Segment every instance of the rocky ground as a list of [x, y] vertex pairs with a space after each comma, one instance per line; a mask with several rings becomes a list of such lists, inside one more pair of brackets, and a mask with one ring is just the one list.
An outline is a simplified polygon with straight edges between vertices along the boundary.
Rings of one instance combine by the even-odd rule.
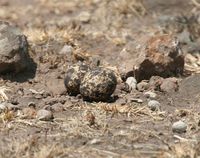
[[[0, 157], [35, 157], [39, 158], [64, 157], [161, 157], [165, 158], [200, 157], [200, 151], [200, 110], [199, 106], [200, 84], [200, 54], [200, 14], [199, 10], [200, 4], [194, 0], [170, 0], [166, 1], [154, 0], [75, 0], [71, 1], [53, 0], [0, 0], [1, 9], [0, 16], [1, 21], [6, 21], [21, 29], [23, 34], [14, 29], [9, 32], [3, 31], [7, 26], [1, 23], [0, 50], [1, 93], [0, 116]], [[108, 99], [101, 102], [97, 99], [88, 101], [83, 98], [85, 90], [83, 85], [82, 95], [70, 96], [65, 88], [64, 81], [68, 67], [79, 62], [83, 62], [93, 69], [100, 66], [113, 71], [116, 75], [117, 85], [113, 95]], [[5, 35], [9, 40], [5, 41]], [[84, 86], [88, 81], [84, 80]], [[27, 41], [23, 35], [27, 36]], [[27, 56], [23, 55], [29, 52]]]

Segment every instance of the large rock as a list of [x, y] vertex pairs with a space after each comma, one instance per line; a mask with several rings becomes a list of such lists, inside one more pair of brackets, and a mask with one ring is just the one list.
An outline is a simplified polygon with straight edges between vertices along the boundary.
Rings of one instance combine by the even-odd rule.
[[134, 68], [135, 74], [137, 81], [140, 81], [144, 79], [148, 79], [152, 76], [158, 76], [167, 77], [172, 76], [183, 73], [184, 65], [184, 57], [180, 48], [178, 39], [177, 38], [170, 35], [158, 35], [150, 38], [147, 42], [144, 48], [141, 52], [137, 61], [137, 63]]
[[16, 72], [17, 73], [23, 70], [27, 67], [28, 61], [28, 43], [26, 39], [25, 35], [23, 35], [21, 31], [17, 28], [5, 22], [0, 21], [0, 73], [12, 72]]

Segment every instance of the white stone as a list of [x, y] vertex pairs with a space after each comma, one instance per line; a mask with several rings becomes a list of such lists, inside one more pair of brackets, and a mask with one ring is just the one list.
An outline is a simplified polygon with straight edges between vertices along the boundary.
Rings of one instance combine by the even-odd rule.
[[136, 79], [133, 77], [128, 77], [126, 81], [126, 83], [130, 88], [132, 90], [136, 89], [137, 83]]
[[186, 132], [187, 126], [187, 124], [180, 120], [181, 121], [178, 121], [174, 123], [173, 122], [172, 128], [173, 133], [174, 132], [181, 133]]

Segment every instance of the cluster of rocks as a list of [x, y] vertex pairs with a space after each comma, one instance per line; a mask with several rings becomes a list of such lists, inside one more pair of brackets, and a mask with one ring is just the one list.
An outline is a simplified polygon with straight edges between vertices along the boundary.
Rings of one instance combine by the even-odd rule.
[[67, 91], [70, 95], [74, 95], [81, 94], [84, 99], [90, 101], [105, 101], [109, 99], [109, 98], [115, 90], [117, 83], [117, 79], [115, 74], [112, 70], [105, 68], [98, 67], [93, 69], [88, 66], [87, 64], [80, 62], [79, 62], [75, 64], [71, 66], [70, 66], [66, 73], [65, 81], [64, 81]]
[[[184, 56], [181, 50], [179, 42], [177, 38], [171, 35], [158, 35], [149, 39], [139, 53], [137, 61], [134, 66], [132, 76], [126, 75], [125, 83], [129, 92], [135, 89], [139, 91], [144, 91], [149, 89], [158, 90], [165, 92], [177, 91], [178, 87], [178, 80], [172, 76], [182, 75], [184, 67]], [[117, 84], [117, 80], [115, 74], [110, 70], [103, 68], [97, 67], [93, 69], [85, 63], [79, 62], [68, 68], [65, 79], [65, 86], [67, 91], [70, 95], [74, 95], [81, 94], [85, 100], [96, 101], [106, 101], [112, 94], [115, 90]]]

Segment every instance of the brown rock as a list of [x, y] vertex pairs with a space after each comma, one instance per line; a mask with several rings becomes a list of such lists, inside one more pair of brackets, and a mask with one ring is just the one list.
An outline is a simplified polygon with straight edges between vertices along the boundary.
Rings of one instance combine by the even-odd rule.
[[137, 63], [134, 68], [135, 74], [137, 81], [140, 81], [144, 79], [148, 79], [152, 76], [156, 76], [168, 77], [183, 73], [184, 63], [184, 57], [180, 48], [179, 42], [176, 37], [174, 37], [170, 35], [158, 35], [160, 36], [151, 37], [147, 42], [145, 47], [141, 52], [137, 61]]

